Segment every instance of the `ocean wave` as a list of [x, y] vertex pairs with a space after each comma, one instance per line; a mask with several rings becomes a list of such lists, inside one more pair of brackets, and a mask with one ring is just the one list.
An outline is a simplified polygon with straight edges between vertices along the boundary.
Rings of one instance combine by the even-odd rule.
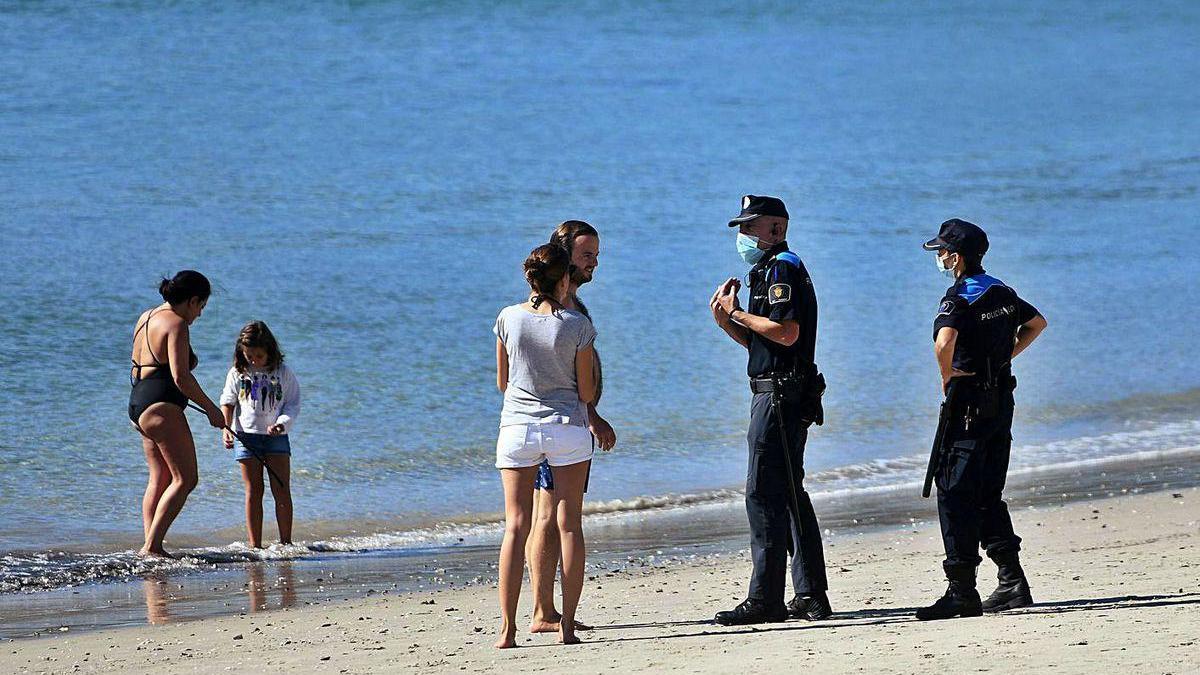
[[82, 553], [61, 551], [11, 552], [0, 557], [0, 593], [45, 590], [75, 586], [94, 581], [118, 580], [155, 574], [199, 571], [229, 564], [291, 559], [311, 554], [314, 549], [299, 545], [277, 545], [262, 549], [253, 549], [242, 543], [233, 543], [224, 546], [189, 549], [177, 552], [173, 558], [141, 557], [133, 550], [107, 553]]
[[[319, 555], [340, 555], [379, 551], [416, 553], [462, 546], [492, 546], [502, 528], [502, 514], [478, 514], [461, 519], [398, 531], [335, 537], [300, 544], [254, 549], [240, 543], [181, 550], [174, 559], [142, 558], [132, 551], [104, 553], [83, 553], [59, 551], [8, 552], [0, 557], [0, 593], [30, 592], [69, 587], [91, 582], [116, 581], [159, 573], [192, 573], [230, 565], [301, 558]], [[1010, 476], [1086, 468], [1159, 462], [1165, 459], [1192, 461], [1200, 457], [1200, 421], [1185, 421], [1013, 448]], [[814, 502], [913, 488], [921, 482], [927, 457], [922, 454], [852, 464], [813, 473], [805, 481]], [[705, 491], [590, 502], [584, 506], [588, 521], [620, 524], [621, 518], [640, 517], [656, 512], [727, 506], [742, 499], [744, 493], [738, 489], [722, 488]]]

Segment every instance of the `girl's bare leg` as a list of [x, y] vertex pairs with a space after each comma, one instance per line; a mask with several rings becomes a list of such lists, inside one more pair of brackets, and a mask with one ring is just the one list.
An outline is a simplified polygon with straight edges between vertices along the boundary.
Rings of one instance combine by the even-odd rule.
[[268, 465], [283, 483], [272, 477], [268, 477], [274, 501], [276, 518], [281, 544], [292, 545], [292, 532], [293, 508], [290, 487], [290, 455], [282, 454], [267, 454], [266, 459]]
[[530, 629], [530, 633], [558, 632], [560, 616], [554, 605], [554, 583], [558, 567], [560, 546], [555, 507], [552, 490], [541, 489], [534, 492], [532, 527], [527, 548], [531, 584], [534, 596], [534, 604]]
[[538, 470], [535, 466], [521, 469], [501, 469], [500, 473], [505, 495], [505, 530], [499, 560], [499, 597], [502, 615], [501, 634], [494, 646], [501, 649], [515, 647], [516, 624], [515, 619], [524, 569], [524, 550], [530, 527], [530, 515], [532, 511], [533, 485]]
[[559, 634], [559, 642], [563, 644], [574, 644], [580, 642], [575, 633], [575, 616], [583, 585], [585, 560], [585, 543], [582, 528], [582, 506], [584, 485], [586, 480], [588, 463], [583, 462], [563, 467], [555, 467], [555, 489], [553, 493], [556, 504], [558, 528], [561, 542], [563, 603]]
[[149, 471], [147, 487], [144, 493], [142, 504], [143, 527], [144, 541], [148, 539], [151, 525], [158, 503], [171, 480], [169, 470], [164, 459], [155, 442], [148, 437], [143, 435], [142, 440], [143, 449]]
[[145, 434], [155, 442], [171, 476], [170, 484], [165, 488], [155, 508], [140, 555], [168, 556], [162, 545], [167, 531], [181, 510], [189, 494], [197, 486], [198, 476], [194, 442], [183, 410], [171, 403], [156, 403], [142, 413], [139, 424]]
[[239, 460], [245, 493], [245, 515], [249, 544], [252, 548], [262, 548], [262, 541], [263, 499], [264, 493], [262, 464], [256, 459], [251, 458]]

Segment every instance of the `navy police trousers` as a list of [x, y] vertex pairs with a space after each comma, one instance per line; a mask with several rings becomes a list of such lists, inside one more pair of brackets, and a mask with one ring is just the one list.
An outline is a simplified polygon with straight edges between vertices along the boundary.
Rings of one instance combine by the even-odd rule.
[[945, 568], [975, 567], [981, 562], [980, 547], [992, 558], [1019, 551], [1021, 539], [1015, 534], [1006, 503], [1002, 497], [1009, 462], [1013, 413], [1013, 397], [1010, 389], [1000, 393], [999, 416], [990, 420], [973, 420], [968, 428], [959, 418], [948, 431], [950, 444], [944, 452], [935, 477], [938, 493], [938, 511], [946, 557], [944, 563]]
[[797, 531], [789, 507], [790, 497], [779, 424], [773, 406], [771, 393], [754, 394], [748, 435], [749, 457], [745, 501], [750, 526], [753, 570], [748, 597], [772, 605], [784, 603], [788, 553], [792, 552], [791, 574], [795, 593], [801, 595], [822, 592], [828, 589], [819, 525], [808, 494], [803, 488], [803, 458], [808, 428], [791, 404], [785, 402], [783, 412], [797, 491], [801, 535]]

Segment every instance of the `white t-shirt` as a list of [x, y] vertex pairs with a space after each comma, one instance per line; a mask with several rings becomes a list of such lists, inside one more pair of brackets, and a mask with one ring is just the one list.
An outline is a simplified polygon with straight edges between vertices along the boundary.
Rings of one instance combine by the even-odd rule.
[[276, 424], [282, 424], [287, 434], [300, 409], [300, 388], [295, 375], [286, 365], [281, 364], [277, 369], [269, 370], [250, 368], [243, 374], [230, 367], [220, 399], [220, 405], [231, 405], [235, 406], [234, 431], [267, 435], [270, 427]]

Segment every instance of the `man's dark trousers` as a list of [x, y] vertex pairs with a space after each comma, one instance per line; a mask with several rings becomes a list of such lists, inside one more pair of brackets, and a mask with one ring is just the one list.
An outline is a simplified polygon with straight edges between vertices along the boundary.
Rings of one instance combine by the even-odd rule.
[[754, 568], [747, 597], [774, 605], [784, 602], [788, 553], [793, 541], [800, 541], [792, 562], [793, 587], [796, 593], [802, 595], [824, 592], [828, 589], [819, 525], [808, 494], [803, 488], [803, 456], [808, 429], [794, 403], [783, 402], [783, 412], [799, 505], [801, 534], [797, 533], [790, 512], [790, 497], [779, 425], [770, 393], [754, 394], [748, 433], [749, 459], [746, 490], [746, 506], [751, 532], [751, 548]]

